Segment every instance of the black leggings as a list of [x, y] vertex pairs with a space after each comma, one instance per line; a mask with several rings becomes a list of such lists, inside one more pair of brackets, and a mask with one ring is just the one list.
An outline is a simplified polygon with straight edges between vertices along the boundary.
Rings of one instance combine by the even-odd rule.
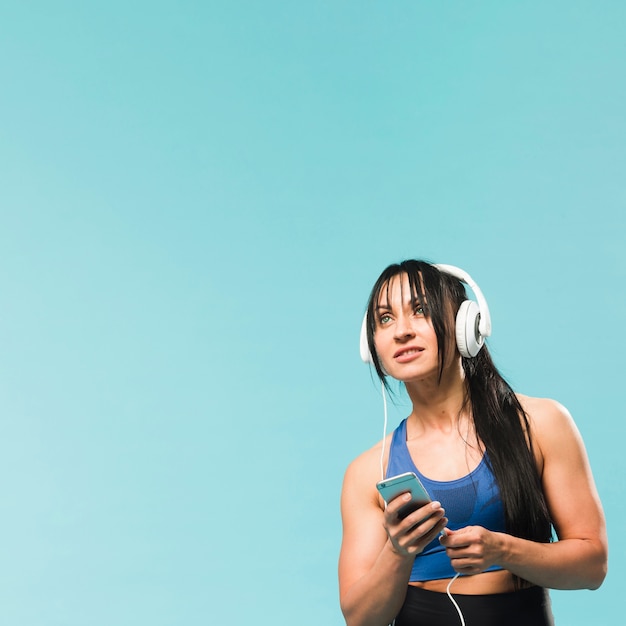
[[[532, 587], [520, 591], [500, 594], [482, 595], [470, 595], [452, 594], [461, 609], [467, 626], [554, 626], [550, 600], [547, 590], [540, 587]], [[446, 593], [428, 591], [409, 585], [405, 602], [395, 621], [395, 626], [461, 626], [460, 618], [454, 606]]]

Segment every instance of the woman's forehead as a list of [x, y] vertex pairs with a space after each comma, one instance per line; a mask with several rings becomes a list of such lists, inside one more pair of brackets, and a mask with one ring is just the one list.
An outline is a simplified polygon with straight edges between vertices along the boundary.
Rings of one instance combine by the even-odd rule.
[[387, 281], [381, 285], [376, 302], [377, 306], [385, 306], [409, 303], [413, 303], [417, 300], [421, 300], [423, 289], [421, 275], [419, 275], [412, 280], [407, 273], [404, 272], [393, 276]]

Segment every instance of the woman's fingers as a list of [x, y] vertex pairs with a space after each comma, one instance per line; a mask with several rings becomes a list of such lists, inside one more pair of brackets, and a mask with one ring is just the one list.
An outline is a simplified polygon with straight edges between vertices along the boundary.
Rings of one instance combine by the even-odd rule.
[[441, 533], [447, 522], [444, 510], [439, 502], [434, 502], [423, 505], [402, 519], [398, 519], [398, 512], [411, 499], [400, 496], [390, 502], [385, 513], [385, 527], [392, 543], [397, 551], [407, 554], [418, 554]]

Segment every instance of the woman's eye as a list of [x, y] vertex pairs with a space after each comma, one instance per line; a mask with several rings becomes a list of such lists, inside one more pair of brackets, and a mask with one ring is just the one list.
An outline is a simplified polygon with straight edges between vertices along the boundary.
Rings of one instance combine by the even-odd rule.
[[423, 307], [421, 305], [417, 305], [414, 310], [414, 314], [420, 316], [421, 316], [425, 314]]
[[391, 319], [391, 316], [387, 314], [383, 314], [382, 316], [381, 314], [379, 321], [381, 325], [387, 324]]

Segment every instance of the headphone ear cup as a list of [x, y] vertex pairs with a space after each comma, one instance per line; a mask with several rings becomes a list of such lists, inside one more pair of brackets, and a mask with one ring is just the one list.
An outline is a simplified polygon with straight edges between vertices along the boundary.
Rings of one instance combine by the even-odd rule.
[[365, 314], [362, 323], [360, 337], [360, 355], [363, 362], [367, 364], [373, 364], [373, 359], [369, 347], [367, 337], [367, 314]]
[[467, 358], [471, 358], [476, 356], [484, 344], [484, 339], [480, 334], [478, 330], [478, 326], [480, 319], [480, 310], [477, 304], [471, 300], [465, 300], [459, 308], [456, 318], [456, 334], [457, 346], [461, 355]]

